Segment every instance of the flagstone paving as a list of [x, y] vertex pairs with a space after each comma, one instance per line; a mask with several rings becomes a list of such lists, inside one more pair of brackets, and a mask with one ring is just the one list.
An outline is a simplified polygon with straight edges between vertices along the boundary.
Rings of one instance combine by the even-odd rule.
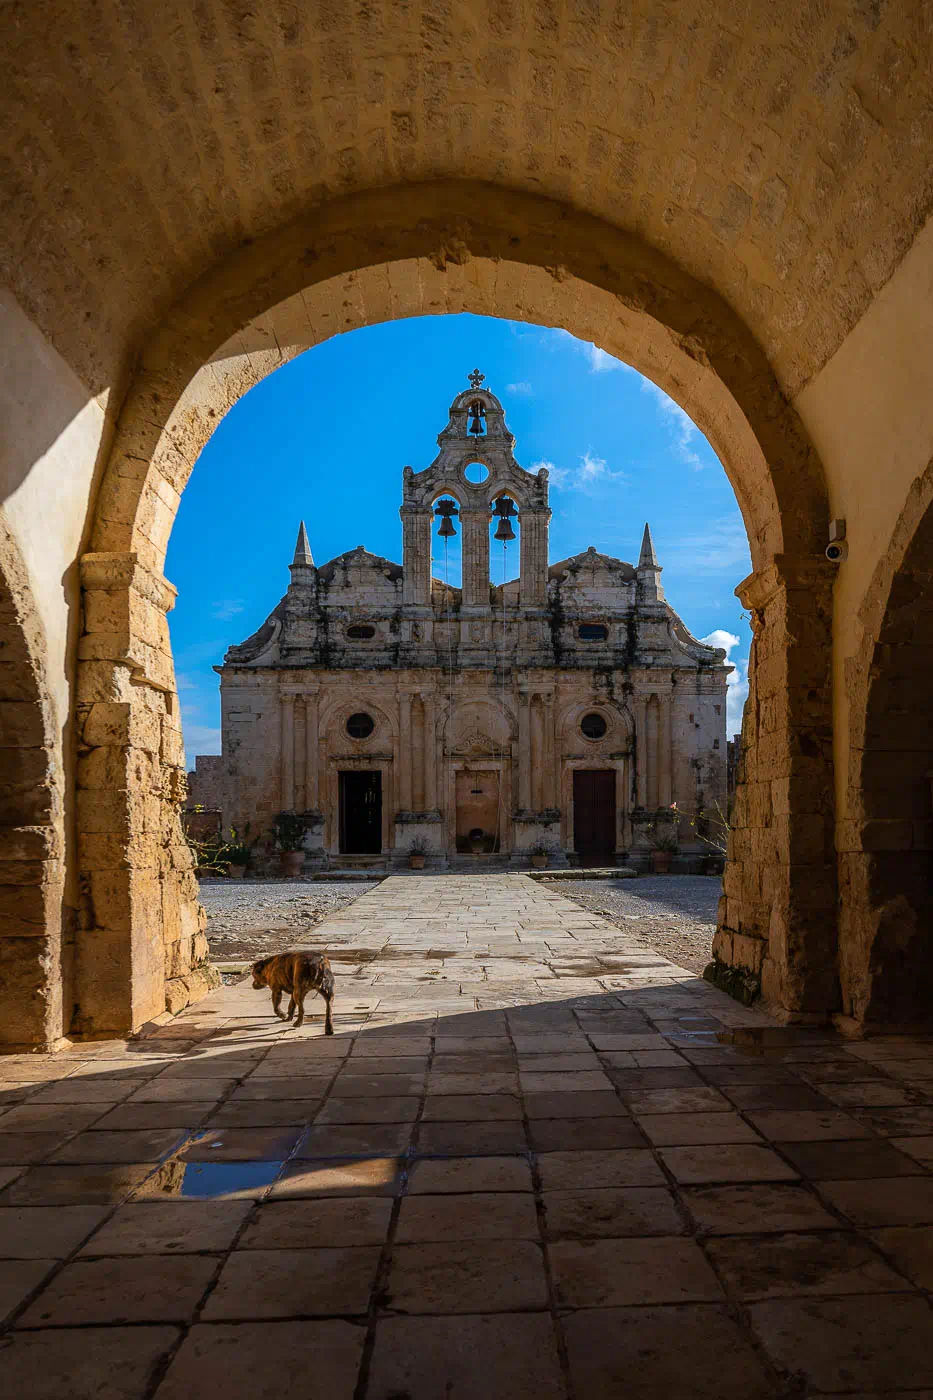
[[777, 1027], [561, 895], [520, 875], [391, 877], [313, 930], [313, 946], [330, 950], [338, 977], [335, 1036], [324, 1038], [318, 1001], [299, 1032], [271, 1017], [268, 994], [231, 984], [144, 1039], [79, 1045], [58, 1056], [5, 1056], [0, 1070], [0, 1394], [39, 1400], [184, 1400], [195, 1393], [330, 1400], [615, 1400], [750, 1400], [831, 1395], [933, 1398], [933, 1037], [890, 1036], [849, 1044], [826, 1031]]

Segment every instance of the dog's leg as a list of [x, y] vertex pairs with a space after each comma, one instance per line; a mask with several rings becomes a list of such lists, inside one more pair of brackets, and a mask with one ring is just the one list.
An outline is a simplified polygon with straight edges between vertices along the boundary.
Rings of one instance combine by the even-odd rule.
[[303, 1024], [304, 1016], [304, 1001], [307, 991], [307, 987], [302, 984], [297, 987], [295, 994], [297, 1001], [298, 1014], [295, 1023], [295, 1029], [299, 1028]]
[[333, 991], [322, 989], [322, 995], [325, 1001], [326, 1008], [325, 1015], [325, 1035], [334, 1035], [332, 1020], [332, 1009]]
[[284, 992], [280, 989], [273, 992], [272, 999], [272, 1004], [274, 1013], [280, 1020], [285, 1020], [286, 1018], [280, 1007], [281, 1000]]
[[296, 1004], [296, 1000], [293, 993], [290, 998], [286, 1019], [291, 1022], [295, 1011]]

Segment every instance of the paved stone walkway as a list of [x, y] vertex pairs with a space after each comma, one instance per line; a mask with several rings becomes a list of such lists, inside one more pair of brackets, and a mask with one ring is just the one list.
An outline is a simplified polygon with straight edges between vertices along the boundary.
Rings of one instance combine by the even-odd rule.
[[270, 1018], [267, 993], [230, 985], [143, 1042], [84, 1045], [61, 1056], [0, 1059], [0, 1293], [0, 1394], [37, 1400], [187, 1400], [194, 1395], [301, 1400], [760, 1400], [768, 1397], [933, 1395], [933, 1041], [897, 1037], [847, 1045], [826, 1032], [783, 1031], [526, 877], [400, 877], [375, 888], [312, 934], [339, 959], [337, 1035], [324, 1039], [319, 1014], [297, 1032]]

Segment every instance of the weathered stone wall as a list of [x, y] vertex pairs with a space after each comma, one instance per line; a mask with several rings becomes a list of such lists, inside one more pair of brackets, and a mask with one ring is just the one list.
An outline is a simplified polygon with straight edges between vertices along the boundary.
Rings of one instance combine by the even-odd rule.
[[84, 628], [79, 647], [80, 667], [76, 726], [78, 750], [77, 784], [78, 850], [82, 905], [76, 948], [73, 1032], [91, 1036], [131, 1031], [167, 1010], [178, 1011], [217, 980], [206, 964], [207, 948], [191, 855], [178, 813], [185, 796], [184, 754], [167, 623], [175, 592], [164, 578], [144, 568], [134, 555], [98, 553], [83, 557]]
[[[831, 514], [847, 518], [855, 568], [839, 572], [834, 603], [837, 807], [843, 822], [849, 786], [849, 736], [862, 724], [844, 668], [864, 665], [875, 639], [855, 626], [913, 482], [928, 464], [928, 258], [905, 258], [931, 209], [927, 12], [919, 5], [748, 6], [724, 18], [692, 0], [673, 8], [639, 0], [624, 15], [570, 6], [456, 10], [330, 3], [285, 13], [278, 0], [247, 16], [216, 0], [192, 10], [173, 3], [132, 13], [106, 0], [90, 14], [63, 0], [14, 8], [3, 126], [16, 157], [6, 164], [2, 262], [37, 349], [31, 402], [5, 368], [4, 428], [15, 449], [2, 485], [49, 647], [48, 693], [66, 697], [73, 674], [77, 558], [93, 530], [96, 551], [132, 554], [158, 575], [179, 492], [218, 414], [284, 357], [329, 334], [391, 316], [470, 309], [567, 326], [653, 376], [705, 430], [735, 484], [759, 575], [777, 554], [819, 558]], [[70, 819], [69, 704], [58, 704], [53, 749], [64, 773], [63, 830]], [[277, 340], [268, 310], [293, 297], [302, 332]], [[794, 400], [827, 468], [828, 485], [781, 392]], [[107, 439], [132, 378], [116, 454], [108, 460]], [[788, 608], [788, 636], [813, 625], [813, 611]], [[541, 217], [516, 214], [515, 199], [542, 192]], [[25, 342], [4, 326], [8, 368]], [[885, 307], [885, 294], [911, 262], [910, 278]], [[288, 238], [269, 235], [292, 219]]]
[[64, 777], [57, 740], [55, 711], [46, 674], [44, 637], [29, 587], [27, 572], [0, 510], [0, 1050], [35, 1045], [54, 1048], [62, 1036], [71, 981], [69, 937], [73, 914], [64, 903]]

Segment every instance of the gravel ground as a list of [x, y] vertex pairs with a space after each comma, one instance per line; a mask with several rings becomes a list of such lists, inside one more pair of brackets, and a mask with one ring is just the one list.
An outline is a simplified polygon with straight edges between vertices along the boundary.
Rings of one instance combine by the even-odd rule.
[[208, 914], [207, 935], [212, 961], [250, 959], [287, 950], [304, 941], [295, 934], [310, 929], [353, 901], [373, 885], [371, 881], [337, 882], [235, 881], [219, 879], [201, 881], [200, 899]]
[[711, 946], [721, 888], [721, 877], [695, 876], [646, 876], [626, 881], [578, 881], [566, 880], [547, 882], [548, 888], [573, 900], [586, 909], [604, 916], [680, 966], [700, 974], [711, 958]]

